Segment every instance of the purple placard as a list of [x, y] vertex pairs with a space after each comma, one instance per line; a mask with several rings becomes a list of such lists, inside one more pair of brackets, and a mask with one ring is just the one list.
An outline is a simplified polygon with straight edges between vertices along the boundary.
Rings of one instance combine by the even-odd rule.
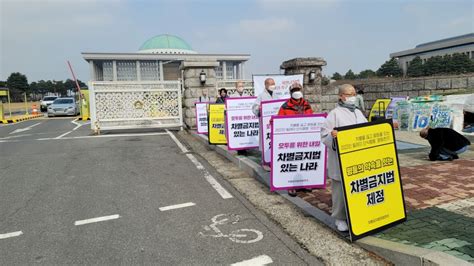
[[[327, 166], [327, 148], [325, 145], [324, 152], [324, 168], [323, 173], [324, 171], [323, 184], [321, 185], [297, 186], [285, 187], [274, 187], [273, 185], [274, 175], [274, 171], [273, 167], [271, 167], [270, 179], [270, 185], [271, 191], [280, 190], [296, 189], [305, 188], [321, 188], [321, 189], [326, 187], [327, 171], [326, 172]], [[292, 119], [300, 117], [322, 117], [326, 118], [327, 117], [327, 113], [319, 113], [317, 114], [302, 115], [282, 116], [272, 116], [272, 119]], [[271, 123], [272, 132], [271, 136], [271, 140], [272, 144], [274, 144], [273, 137], [274, 127], [273, 129], [274, 125], [275, 124]], [[271, 159], [273, 160], [274, 145], [272, 145], [271, 148], [271, 155], [272, 153]], [[271, 162], [271, 165], [273, 166], [273, 162]]]
[[282, 102], [282, 103], [287, 101], [287, 99], [278, 99], [274, 100], [262, 101], [260, 107], [260, 131], [262, 148], [261, 152], [262, 160], [262, 165], [270, 165], [271, 161], [269, 162], [265, 161], [264, 151], [265, 147], [265, 141], [263, 131], [263, 115], [261, 109], [262, 111], [262, 105], [265, 104], [269, 103]]
[[[229, 134], [230, 131], [227, 127], [229, 124], [229, 120], [228, 122], [229, 117], [230, 116], [226, 114], [225, 117], [226, 124], [226, 132], [227, 146], [228, 150], [245, 150], [254, 148], [258, 148], [258, 146], [252, 146], [236, 148], [230, 147]], [[228, 106], [227, 102], [230, 101], [234, 100], [249, 99], [255, 99], [258, 97], [251, 96], [245, 97], [230, 97], [225, 99], [225, 109], [228, 110], [227, 106]]]
[[199, 129], [199, 125], [197, 124], [199, 124], [197, 112], [197, 104], [206, 104], [206, 105], [212, 102], [196, 102], [194, 103], [196, 107], [195, 108], [196, 125], [197, 133], [199, 134], [203, 134], [207, 135], [209, 133], [207, 132], [200, 132]]

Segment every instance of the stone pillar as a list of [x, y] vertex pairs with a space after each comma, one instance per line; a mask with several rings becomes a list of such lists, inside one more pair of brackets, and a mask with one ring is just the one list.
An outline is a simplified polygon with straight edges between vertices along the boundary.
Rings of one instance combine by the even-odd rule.
[[[207, 94], [211, 97], [211, 100], [215, 98], [216, 78], [215, 68], [220, 64], [214, 60], [186, 60], [181, 63], [180, 69], [183, 70], [184, 87], [183, 108], [183, 119], [186, 126], [193, 129], [196, 127], [195, 104], [203, 94], [202, 95], [203, 90], [207, 90]], [[201, 84], [200, 79], [200, 74], [202, 70], [206, 75], [206, 80], [205, 84]]]
[[[286, 61], [281, 64], [280, 68], [284, 70], [284, 75], [289, 75], [304, 74], [303, 88], [304, 86], [304, 98], [310, 103], [312, 107], [314, 112], [322, 112], [323, 108], [322, 107], [322, 84], [321, 86], [322, 78], [322, 67], [326, 65], [326, 61], [322, 58], [316, 57], [310, 57], [306, 58], [296, 58]], [[316, 74], [316, 79], [312, 82], [309, 81], [309, 73], [314, 70]]]

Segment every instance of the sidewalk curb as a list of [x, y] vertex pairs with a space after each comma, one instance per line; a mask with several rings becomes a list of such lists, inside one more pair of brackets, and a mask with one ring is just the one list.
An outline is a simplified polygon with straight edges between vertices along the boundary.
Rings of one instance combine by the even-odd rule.
[[36, 115], [28, 115], [17, 118], [12, 118], [8, 119], [0, 120], [0, 123], [6, 124], [11, 123], [16, 123], [22, 121], [28, 120], [44, 116], [42, 114], [38, 114]]
[[[388, 260], [397, 265], [473, 265], [468, 262], [457, 258], [444, 252], [436, 251], [419, 247], [411, 246], [370, 236], [365, 237], [353, 243]], [[226, 146], [210, 145], [206, 136], [200, 135], [194, 131], [188, 130], [193, 137], [204, 144], [212, 150], [225, 157], [232, 162], [249, 175], [268, 187], [270, 182], [269, 172], [266, 172], [260, 165], [249, 159], [243, 156], [236, 156], [236, 152], [229, 151]], [[276, 192], [284, 197], [305, 212], [332, 229], [337, 232], [334, 224], [334, 220], [331, 216], [298, 197], [289, 197], [286, 192], [278, 191]]]

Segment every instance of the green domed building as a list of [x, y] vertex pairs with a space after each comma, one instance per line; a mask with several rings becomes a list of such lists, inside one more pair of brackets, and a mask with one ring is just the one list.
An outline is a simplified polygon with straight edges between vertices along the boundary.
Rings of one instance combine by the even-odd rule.
[[197, 52], [193, 50], [189, 44], [181, 38], [177, 36], [166, 34], [161, 34], [163, 35], [158, 35], [151, 38], [146, 41], [142, 45], [139, 49], [140, 54], [141, 53], [168, 54], [196, 54]]
[[82, 53], [83, 57], [90, 65], [90, 81], [152, 81], [175, 80], [183, 80], [182, 74], [180, 70], [181, 64], [185, 61], [217, 61], [218, 65], [215, 69], [216, 78], [219, 80], [230, 80], [245, 79], [244, 72], [244, 63], [250, 59], [250, 54], [201, 54], [195, 51], [190, 44], [180, 37], [169, 34], [159, 34], [145, 41], [139, 48], [137, 52], [125, 53], [96, 53], [86, 52]]

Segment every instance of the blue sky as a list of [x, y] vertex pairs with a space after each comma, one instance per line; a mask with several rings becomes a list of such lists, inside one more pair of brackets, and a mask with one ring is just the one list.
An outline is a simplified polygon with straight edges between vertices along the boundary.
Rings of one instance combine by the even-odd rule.
[[322, 57], [328, 62], [322, 73], [328, 76], [337, 71], [343, 74], [349, 69], [358, 72], [365, 69], [377, 69], [393, 52], [412, 48], [418, 44], [448, 37], [474, 32], [474, 1], [395, 1], [384, 0], [374, 1], [358, 1], [330, 0], [320, 1], [286, 0], [226, 1], [222, 0], [126, 1], [98, 0], [60, 0], [48, 1], [0, 0], [0, 27], [1, 31], [0, 54], [0, 80], [5, 80], [13, 71], [26, 74], [30, 82], [42, 79], [60, 80], [70, 78], [65, 60], [70, 60], [79, 79], [85, 81], [89, 79], [88, 65], [81, 57], [81, 52], [134, 52], [150, 37], [164, 33], [174, 34], [183, 38], [197, 51], [203, 53], [248, 53], [252, 56], [246, 67], [246, 75], [266, 73], [279, 73], [280, 62], [297, 57]]

